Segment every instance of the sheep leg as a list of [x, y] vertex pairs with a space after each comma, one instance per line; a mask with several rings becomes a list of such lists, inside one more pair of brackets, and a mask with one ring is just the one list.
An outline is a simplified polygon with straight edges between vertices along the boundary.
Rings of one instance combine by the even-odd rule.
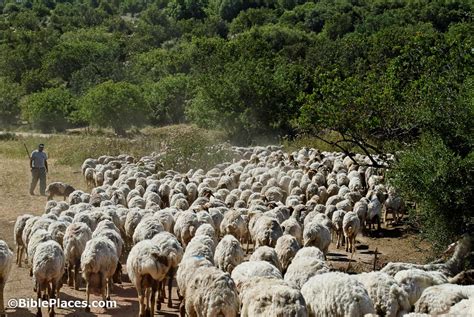
[[86, 312], [90, 312], [90, 284], [89, 279], [86, 279], [86, 299], [87, 305], [85, 309]]
[[[55, 298], [55, 293], [56, 285], [54, 285], [50, 288], [49, 289], [49, 298], [54, 300]], [[50, 305], [52, 306], [48, 307], [50, 317], [54, 317], [55, 316], [54, 305]]]
[[77, 260], [74, 266], [73, 279], [74, 277], [74, 289], [77, 290], [79, 289], [81, 282], [80, 273], [79, 275], [80, 265], [80, 260]]
[[113, 283], [112, 278], [108, 278], [107, 281], [106, 296], [106, 300], [109, 301], [110, 301], [111, 297], [110, 296], [113, 286]]
[[345, 237], [346, 243], [345, 249], [347, 253], [348, 251], [348, 250], [350, 242], [348, 237]]
[[180, 304], [179, 309], [180, 317], [185, 317], [186, 315], [185, 302], [184, 298], [183, 300]]
[[[36, 291], [37, 293], [37, 297], [38, 301], [41, 300], [41, 292], [39, 283], [35, 282]], [[38, 307], [37, 313], [36, 315], [37, 317], [41, 317], [42, 316], [41, 307]]]
[[[149, 312], [151, 317], [155, 316], [154, 315], [154, 310], [156, 298], [156, 290], [157, 292], [156, 286], [157, 286], [155, 282], [152, 286], [150, 293], [150, 301]], [[158, 305], [157, 306], [159, 307], [158, 311], [161, 307], [161, 304], [159, 299], [158, 301]]]
[[5, 317], [6, 315], [5, 316], [4, 299], [4, 290], [5, 284], [2, 280], [2, 283], [0, 285], [0, 317]]
[[151, 290], [148, 286], [145, 290], [145, 297], [144, 295], [145, 301], [145, 316], [147, 317], [151, 317], [150, 312], [150, 296]]
[[145, 301], [144, 295], [144, 291], [143, 280], [140, 276], [138, 276], [136, 281], [138, 297], [139, 307], [139, 317], [145, 317], [145, 305], [144, 301]]
[[171, 308], [172, 308], [172, 289], [174, 273], [174, 268], [170, 268], [169, 272], [168, 283], [168, 307]]

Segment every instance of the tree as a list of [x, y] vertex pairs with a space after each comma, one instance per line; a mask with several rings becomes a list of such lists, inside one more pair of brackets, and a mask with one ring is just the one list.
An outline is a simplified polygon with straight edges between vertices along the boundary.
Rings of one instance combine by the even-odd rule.
[[137, 86], [126, 82], [119, 82], [107, 81], [92, 88], [78, 101], [79, 107], [78, 117], [92, 125], [103, 127], [112, 127], [117, 135], [125, 135], [125, 130], [133, 126], [140, 126], [144, 125], [149, 115], [149, 111], [141, 92]]
[[146, 101], [151, 112], [151, 122], [160, 125], [181, 123], [185, 121], [185, 117], [184, 112], [186, 103], [191, 99], [192, 93], [192, 87], [190, 77], [183, 74], [177, 74], [165, 77], [155, 83], [150, 83], [144, 87], [144, 92]]
[[72, 95], [65, 88], [59, 87], [46, 89], [40, 92], [29, 95], [21, 101], [22, 112], [22, 116], [30, 122], [35, 127], [41, 130], [42, 132], [63, 131], [70, 125], [69, 118], [74, 109], [74, 100]]
[[19, 101], [23, 94], [23, 90], [21, 86], [11, 81], [4, 77], [0, 77], [0, 126], [9, 125], [15, 124], [20, 113]]

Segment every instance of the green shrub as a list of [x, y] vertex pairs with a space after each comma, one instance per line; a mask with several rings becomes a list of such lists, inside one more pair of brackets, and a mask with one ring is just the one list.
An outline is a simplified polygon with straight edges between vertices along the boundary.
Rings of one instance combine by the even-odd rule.
[[389, 182], [400, 189], [402, 195], [407, 199], [416, 202], [417, 206], [415, 215], [419, 221], [422, 233], [439, 248], [453, 241], [453, 237], [467, 231], [473, 216], [472, 202], [474, 201], [474, 156], [472, 152], [467, 156], [462, 158], [450, 150], [438, 136], [428, 135], [423, 137], [417, 145], [402, 154], [398, 163], [389, 174]]

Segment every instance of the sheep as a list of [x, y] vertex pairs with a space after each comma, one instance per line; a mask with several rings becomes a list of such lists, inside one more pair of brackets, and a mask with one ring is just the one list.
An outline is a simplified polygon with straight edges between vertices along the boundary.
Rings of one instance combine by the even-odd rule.
[[164, 255], [162, 250], [159, 245], [154, 243], [150, 240], [142, 240], [133, 246], [128, 257], [126, 265], [128, 274], [132, 283], [137, 288], [139, 304], [139, 317], [154, 316], [155, 294], [159, 287], [158, 283], [165, 279], [169, 269], [169, 261], [166, 255]]
[[134, 232], [133, 237], [133, 243], [135, 244], [139, 242], [146, 239], [151, 239], [155, 235], [159, 233], [164, 231], [164, 228], [159, 219], [153, 215], [149, 215], [144, 217], [137, 226]]
[[300, 248], [300, 245], [297, 239], [293, 236], [288, 234], [283, 234], [277, 241], [275, 247], [275, 251], [277, 255], [281, 268], [282, 273], [284, 274], [288, 267]]
[[186, 291], [186, 296], [182, 305], [185, 310], [187, 315], [192, 316], [235, 316], [239, 313], [240, 303], [237, 291], [236, 286], [230, 275], [213, 266], [202, 266], [196, 269], [195, 273], [187, 284]]
[[467, 299], [474, 299], [474, 285], [465, 286], [461, 285], [445, 284], [438, 285], [429, 287], [424, 290], [421, 296], [415, 304], [415, 308], [414, 311], [418, 313], [427, 313], [436, 315], [446, 313], [451, 313], [450, 308], [462, 300]]
[[470, 297], [472, 298], [462, 300], [450, 308], [449, 313], [453, 316], [469, 316], [474, 310], [474, 298]]
[[317, 258], [302, 256], [297, 258], [295, 257], [289, 266], [285, 274], [284, 279], [290, 286], [296, 289], [300, 290], [305, 283], [312, 277], [318, 274], [321, 274], [329, 272], [329, 268], [323, 260]]
[[46, 189], [47, 198], [48, 200], [52, 200], [54, 196], [63, 196], [64, 200], [73, 192], [76, 190], [70, 185], [62, 182], [53, 182], [48, 185]]
[[282, 228], [283, 234], [289, 234], [293, 236], [297, 239], [298, 243], [301, 244], [303, 243], [303, 230], [300, 224], [295, 217], [291, 217], [286, 220], [280, 224], [281, 228]]
[[410, 311], [410, 304], [408, 300], [408, 295], [397, 283], [394, 278], [385, 273], [374, 271], [375, 272], [363, 273], [355, 275], [354, 276], [357, 280], [363, 284], [372, 300], [377, 314], [381, 316], [396, 317], [401, 316]]
[[[50, 300], [55, 300], [55, 296], [59, 296], [59, 292], [62, 285], [62, 278], [64, 273], [65, 259], [63, 251], [60, 245], [55, 240], [50, 240], [39, 244], [34, 255], [32, 268], [33, 274], [33, 280], [38, 300], [42, 299], [41, 293], [48, 291], [48, 296]], [[54, 305], [48, 308], [51, 316], [55, 316]], [[41, 316], [41, 307], [38, 307], [37, 316]]]
[[375, 310], [372, 301], [363, 285], [354, 278], [346, 274], [338, 272], [331, 272], [313, 276], [302, 287], [301, 292], [306, 302], [309, 316], [358, 316], [363, 316], [366, 314], [374, 314]]
[[16, 263], [20, 268], [21, 266], [22, 258], [25, 251], [26, 247], [22, 239], [22, 234], [24, 230], [27, 220], [33, 217], [34, 216], [29, 214], [26, 214], [18, 216], [14, 226], [14, 239], [16, 246]]
[[118, 262], [117, 250], [114, 243], [106, 237], [97, 237], [90, 240], [86, 243], [85, 249], [81, 256], [80, 260], [82, 275], [86, 282], [86, 299], [88, 306], [85, 311], [90, 312], [89, 303], [90, 305], [90, 293], [93, 288], [99, 288], [103, 300], [110, 300], [111, 283], [111, 279], [116, 270]]
[[[33, 261], [34, 255], [39, 244], [46, 241], [53, 240], [53, 239], [50, 233], [44, 229], [39, 228], [41, 229], [36, 230], [31, 236], [27, 249], [28, 263], [32, 265]], [[32, 274], [32, 271], [29, 272]]]
[[95, 181], [96, 178], [95, 173], [96, 173], [94, 168], [89, 167], [85, 169], [84, 174], [84, 178], [87, 188], [93, 188], [97, 185]]
[[215, 245], [219, 244], [218, 243], [218, 240], [213, 226], [207, 223], [200, 225], [198, 229], [196, 231], [195, 236], [204, 235], [205, 235], [212, 239], [213, 240]]
[[451, 277], [457, 274], [462, 270], [464, 263], [465, 258], [471, 251], [472, 238], [468, 235], [464, 235], [462, 238], [455, 243], [455, 248], [454, 253], [451, 258], [447, 261], [442, 263], [431, 263], [423, 265], [410, 263], [394, 262], [390, 262], [380, 270], [392, 276], [394, 276], [397, 272], [414, 268], [426, 271], [438, 271], [444, 274], [448, 277]]
[[276, 245], [277, 240], [284, 234], [277, 220], [274, 218], [263, 215], [256, 220], [254, 227], [254, 235], [255, 247], [263, 246], [264, 245], [272, 247]]
[[160, 247], [162, 251], [163, 255], [167, 257], [169, 264], [169, 268], [167, 276], [168, 278], [168, 307], [172, 307], [171, 293], [172, 287], [172, 283], [174, 276], [179, 264], [183, 257], [183, 249], [180, 244], [176, 237], [172, 234], [168, 232], [161, 232], [153, 237], [151, 241]]
[[371, 229], [375, 221], [377, 224], [377, 228], [378, 232], [380, 229], [380, 225], [382, 210], [382, 205], [377, 197], [374, 193], [371, 197], [370, 201], [368, 204], [367, 216], [366, 221], [369, 221], [369, 230]]
[[337, 210], [333, 213], [332, 218], [332, 222], [334, 226], [336, 235], [336, 248], [338, 249], [341, 244], [344, 245], [343, 234], [343, 220], [346, 213], [344, 210]]
[[276, 279], [261, 277], [258, 277], [243, 284], [240, 294], [242, 305], [241, 316], [299, 316], [303, 317], [307, 315], [306, 303], [300, 291], [290, 287], [283, 281]]
[[215, 245], [211, 238], [204, 236], [195, 236], [186, 247], [185, 252], [182, 258], [186, 258], [196, 256], [200, 256], [205, 258], [209, 260], [213, 265]]
[[245, 237], [246, 231], [246, 225], [244, 220], [240, 211], [236, 210], [230, 210], [225, 213], [221, 223], [220, 224], [220, 231], [222, 235], [230, 234], [237, 238], [240, 242]]
[[13, 261], [13, 254], [10, 250], [6, 242], [0, 239], [0, 317], [6, 317], [4, 305], [4, 290], [6, 282], [8, 281]]
[[331, 239], [331, 234], [327, 227], [317, 222], [312, 221], [304, 228], [303, 235], [303, 244], [305, 247], [310, 246], [314, 246], [318, 248], [325, 254], [327, 253]]
[[343, 229], [344, 235], [346, 242], [346, 252], [355, 252], [355, 239], [360, 229], [360, 221], [357, 214], [354, 212], [349, 212], [344, 215], [343, 222]]
[[273, 265], [268, 262], [264, 261], [254, 261], [250, 262], [243, 262], [235, 267], [231, 275], [232, 279], [235, 283], [238, 291], [242, 285], [242, 284], [256, 277], [266, 277], [271, 278], [282, 279], [282, 275], [280, 271]]
[[179, 265], [176, 275], [178, 290], [181, 296], [185, 296], [186, 286], [197, 269], [202, 266], [213, 266], [212, 262], [201, 256], [190, 256], [186, 258], [184, 256]]
[[249, 261], [266, 261], [273, 265], [281, 272], [281, 266], [279, 262], [278, 256], [274, 248], [273, 248], [266, 246], [261, 246], [257, 248], [256, 248], [253, 254], [250, 256]]
[[30, 237], [34, 224], [41, 218], [38, 216], [33, 216], [26, 220], [24, 228], [22, 234], [22, 242], [25, 247], [27, 247], [29, 242]]
[[395, 274], [394, 278], [397, 282], [405, 291], [408, 295], [410, 306], [414, 306], [416, 302], [420, 297], [425, 289], [430, 286], [446, 283], [449, 282], [445, 275], [440, 272], [436, 271], [425, 271], [418, 269], [410, 269], [408, 270], [401, 271]]
[[244, 258], [244, 254], [240, 242], [232, 235], [228, 234], [223, 237], [216, 247], [214, 257], [214, 262], [218, 268], [225, 272], [232, 273], [233, 269], [238, 265], [243, 262]]
[[174, 233], [175, 235], [183, 246], [184, 248], [194, 236], [197, 229], [198, 229], [199, 225], [198, 219], [195, 213], [191, 211], [185, 211], [180, 213], [176, 220], [174, 228]]
[[368, 215], [368, 204], [365, 200], [365, 198], [362, 198], [362, 199], [355, 203], [352, 211], [354, 211], [358, 216], [360, 221], [361, 227], [361, 233], [364, 234], [366, 229], [365, 227], [366, 223], [366, 219]]
[[399, 219], [399, 213], [401, 214], [403, 212], [404, 208], [404, 203], [403, 199], [399, 196], [397, 196], [395, 190], [391, 187], [388, 192], [388, 196], [384, 203], [383, 209], [385, 210], [384, 215], [384, 224], [387, 225], [388, 223], [387, 219], [388, 213], [392, 213], [392, 223], [397, 223]]
[[63, 239], [63, 247], [66, 263], [67, 263], [68, 283], [69, 286], [74, 286], [75, 290], [79, 289], [79, 285], [80, 281], [79, 276], [80, 262], [81, 256], [85, 249], [86, 243], [92, 238], [92, 233], [90, 229], [86, 224], [82, 223], [71, 223], [66, 229]]

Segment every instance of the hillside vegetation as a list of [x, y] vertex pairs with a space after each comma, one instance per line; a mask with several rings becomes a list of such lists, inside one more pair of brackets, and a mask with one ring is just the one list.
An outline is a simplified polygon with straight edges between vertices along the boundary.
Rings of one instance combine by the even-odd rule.
[[0, 126], [14, 126], [25, 120], [35, 129], [48, 132], [83, 126], [110, 127], [121, 136], [130, 128], [149, 124], [158, 126], [185, 123], [224, 131], [233, 142], [244, 144], [273, 140], [314, 137], [350, 155], [354, 149], [369, 154], [401, 151], [389, 176], [407, 198], [417, 202], [417, 216], [432, 239], [446, 243], [452, 235], [466, 231], [472, 216], [474, 158], [472, 152], [474, 117], [474, 43], [473, 2], [468, 0], [437, 1], [339, 0], [306, 1], [302, 0], [132, 0], [116, 1], [94, 0], [3, 0], [0, 4]]

